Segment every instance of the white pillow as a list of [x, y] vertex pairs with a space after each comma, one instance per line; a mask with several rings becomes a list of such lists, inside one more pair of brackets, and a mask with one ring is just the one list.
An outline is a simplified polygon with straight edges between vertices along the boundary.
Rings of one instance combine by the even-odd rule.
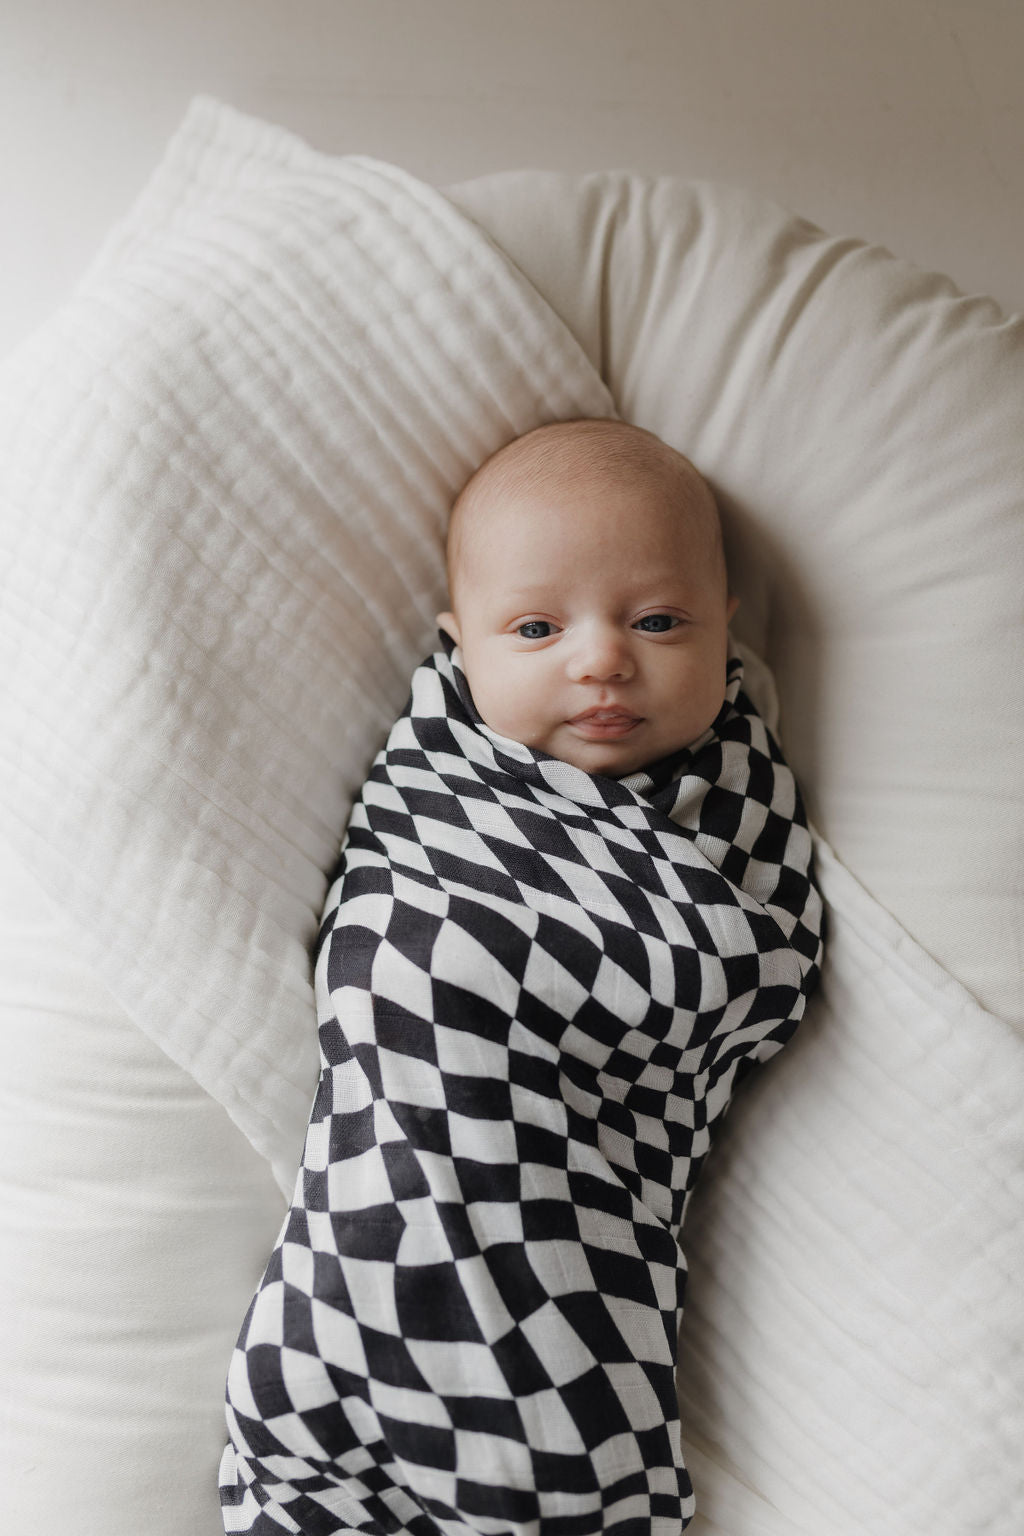
[[833, 237], [752, 194], [718, 185], [608, 173], [579, 177], [531, 172], [494, 176], [452, 190], [456, 203], [481, 221], [572, 328], [609, 385], [620, 413], [686, 451], [712, 480], [723, 504], [734, 584], [742, 600], [734, 628], [767, 658], [779, 684], [784, 742], [819, 829], [871, 893], [991, 1011], [1024, 1026], [1024, 906], [1020, 899], [1024, 836], [1024, 318], [1005, 318], [989, 299], [963, 297], [948, 280], [856, 240]]
[[285, 133], [202, 99], [195, 104], [131, 216], [113, 235], [73, 301], [0, 369], [0, 504], [15, 557], [0, 574], [0, 828], [72, 920], [81, 952], [130, 1016], [229, 1111], [290, 1193], [317, 1075], [315, 1019], [308, 957], [351, 798], [407, 693], [413, 667], [438, 642], [434, 616], [445, 604], [442, 543], [450, 502], [479, 460], [542, 420], [611, 413], [610, 397], [567, 329], [496, 247], [440, 195], [392, 166], [320, 155]]
[[0, 1169], [0, 1370], [5, 1408], [0, 1425], [0, 1530], [32, 1536], [66, 1530], [89, 1536], [147, 1531], [152, 1536], [215, 1536], [221, 1529], [216, 1500], [217, 1467], [224, 1437], [223, 1388], [231, 1344], [281, 1223], [282, 1200], [267, 1162], [256, 1153], [223, 1109], [120, 1008], [80, 952], [71, 922], [6, 848], [0, 862]]

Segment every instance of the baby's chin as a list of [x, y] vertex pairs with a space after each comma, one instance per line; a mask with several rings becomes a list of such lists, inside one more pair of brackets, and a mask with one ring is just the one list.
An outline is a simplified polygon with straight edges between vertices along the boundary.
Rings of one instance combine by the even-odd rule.
[[620, 779], [640, 771], [690, 746], [707, 732], [705, 726], [695, 737], [692, 732], [670, 736], [663, 733], [653, 737], [641, 724], [636, 736], [616, 741], [588, 741], [558, 733], [542, 748], [552, 755], [593, 775]]
[[[554, 748], [548, 748], [552, 755], [590, 774], [619, 779], [637, 772], [655, 759], [650, 750], [645, 750], [637, 743], [573, 743], [559, 744]], [[658, 756], [667, 755], [659, 752]]]

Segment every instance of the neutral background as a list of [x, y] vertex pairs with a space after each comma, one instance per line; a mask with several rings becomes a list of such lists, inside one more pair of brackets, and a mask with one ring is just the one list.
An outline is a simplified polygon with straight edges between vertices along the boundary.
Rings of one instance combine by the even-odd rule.
[[0, 0], [0, 353], [60, 303], [106, 231], [139, 190], [194, 93], [208, 93], [295, 130], [320, 149], [378, 155], [440, 184], [504, 168], [529, 166], [571, 170], [619, 168], [726, 180], [757, 189], [837, 233], [863, 236], [951, 276], [966, 290], [990, 293], [1011, 311], [1024, 308], [1024, 4], [1019, 0], [87, 0]]

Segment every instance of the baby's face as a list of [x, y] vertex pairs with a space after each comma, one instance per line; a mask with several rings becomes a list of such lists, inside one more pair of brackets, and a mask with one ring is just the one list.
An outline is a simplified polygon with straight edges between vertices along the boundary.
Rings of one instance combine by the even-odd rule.
[[595, 774], [622, 777], [698, 739], [715, 719], [724, 698], [728, 621], [734, 608], [702, 520], [681, 509], [656, 482], [629, 483], [596, 471], [576, 473], [532, 488], [507, 490], [473, 514], [473, 525], [462, 542], [453, 613], [439, 615], [439, 622], [459, 645], [468, 682], [481, 717], [492, 730]]

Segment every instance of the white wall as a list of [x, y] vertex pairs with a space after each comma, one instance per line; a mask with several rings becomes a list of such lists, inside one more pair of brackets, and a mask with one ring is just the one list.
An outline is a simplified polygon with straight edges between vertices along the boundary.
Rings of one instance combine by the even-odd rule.
[[500, 168], [530, 165], [572, 170], [616, 167], [729, 180], [756, 188], [831, 229], [882, 242], [920, 264], [949, 272], [966, 290], [990, 292], [1009, 309], [1024, 309], [1024, 5], [1018, 0], [158, 0], [0, 0], [0, 208], [3, 212], [0, 352], [60, 302], [108, 227], [138, 191], [194, 92], [205, 91], [298, 131], [321, 149], [373, 153], [442, 184]]

